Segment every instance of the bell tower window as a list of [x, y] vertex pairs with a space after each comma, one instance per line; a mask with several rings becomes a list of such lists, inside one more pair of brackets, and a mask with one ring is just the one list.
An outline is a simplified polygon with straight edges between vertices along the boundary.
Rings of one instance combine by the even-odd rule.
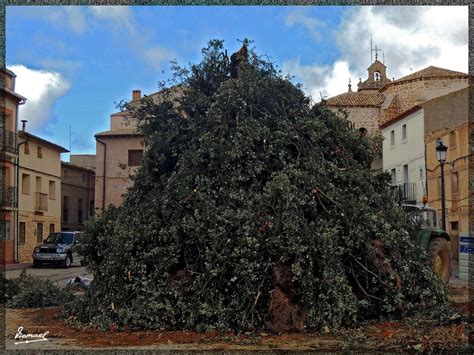
[[377, 72], [374, 72], [374, 81], [380, 81], [381, 79], [381, 75], [379, 71], [375, 71]]

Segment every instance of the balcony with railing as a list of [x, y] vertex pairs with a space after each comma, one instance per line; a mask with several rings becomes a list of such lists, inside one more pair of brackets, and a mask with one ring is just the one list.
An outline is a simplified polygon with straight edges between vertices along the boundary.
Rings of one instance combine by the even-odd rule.
[[16, 187], [8, 186], [4, 186], [0, 187], [0, 208], [15, 208], [17, 207], [16, 198]]
[[36, 192], [36, 199], [35, 210], [43, 212], [48, 210], [48, 195], [45, 193]]
[[18, 154], [18, 149], [16, 144], [17, 140], [17, 135], [14, 131], [9, 131], [3, 128], [0, 128], [0, 152], [7, 152], [13, 154]]
[[417, 199], [417, 188], [416, 183], [403, 183], [401, 184], [392, 186], [392, 188], [395, 194], [397, 201], [401, 203], [416, 203]]

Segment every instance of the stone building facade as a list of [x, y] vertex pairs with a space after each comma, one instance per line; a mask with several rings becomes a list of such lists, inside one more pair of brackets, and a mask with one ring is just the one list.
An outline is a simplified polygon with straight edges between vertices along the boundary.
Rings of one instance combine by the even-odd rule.
[[353, 123], [356, 128], [366, 127], [369, 134], [378, 134], [380, 130], [379, 126], [405, 113], [414, 107], [432, 99], [467, 87], [469, 83], [469, 74], [431, 66], [396, 80], [387, 79], [385, 65], [376, 59], [368, 69], [368, 75], [367, 80], [359, 82], [357, 92], [353, 92], [350, 83], [348, 92], [333, 97], [326, 100], [328, 107], [336, 112], [342, 109], [348, 113], [347, 119]]
[[[359, 80], [357, 92], [353, 92], [350, 83], [347, 92], [325, 100], [328, 106], [334, 112], [346, 112], [347, 118], [353, 125], [357, 129], [365, 128], [370, 135], [380, 134], [381, 127], [401, 116], [405, 116], [414, 108], [430, 100], [467, 87], [469, 83], [469, 74], [431, 66], [396, 80], [391, 80], [387, 77], [386, 66], [376, 58], [368, 69], [368, 75], [365, 81]], [[372, 171], [383, 171], [383, 157], [381, 156], [372, 163]]]

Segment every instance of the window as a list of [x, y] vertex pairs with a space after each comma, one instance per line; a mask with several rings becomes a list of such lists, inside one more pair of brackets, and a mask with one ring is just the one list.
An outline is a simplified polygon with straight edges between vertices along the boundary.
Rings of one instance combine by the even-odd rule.
[[140, 165], [143, 154], [143, 150], [129, 150], [128, 153], [128, 166], [138, 166]]
[[49, 231], [50, 235], [52, 233], [54, 233], [55, 229], [55, 225], [54, 224], [50, 224]]
[[452, 194], [458, 193], [459, 191], [458, 178], [458, 174], [457, 172], [453, 172], [451, 175], [451, 190]]
[[395, 144], [395, 132], [393, 129], [390, 134], [390, 138], [391, 146], [394, 146]]
[[376, 81], [380, 81], [381, 79], [381, 75], [379, 71], [375, 71], [377, 72], [374, 72], [374, 80]]
[[25, 194], [30, 194], [30, 175], [28, 174], [24, 174], [23, 172], [22, 177], [22, 193]]
[[423, 168], [419, 168], [419, 179], [422, 180], [424, 178], [423, 173]]
[[36, 192], [41, 193], [42, 191], [42, 178], [40, 177], [36, 177]]
[[8, 221], [0, 221], [0, 240], [10, 240], [10, 222]]
[[457, 231], [459, 230], [459, 226], [458, 221], [454, 221], [450, 223], [451, 227], [451, 231]]
[[82, 224], [83, 222], [83, 200], [84, 199], [80, 198], [78, 200], [78, 223]]
[[29, 155], [30, 150], [29, 149], [29, 143], [27, 140], [24, 144], [24, 153], [25, 155]]
[[449, 138], [450, 148], [453, 149], [456, 147], [456, 133], [455, 131], [451, 131], [449, 135]]
[[42, 158], [43, 154], [42, 156], [42, 147], [38, 146], [37, 147], [37, 156], [38, 158]]
[[409, 173], [408, 164], [404, 164], [406, 165], [403, 165], [403, 183], [408, 183], [409, 181]]
[[402, 126], [402, 140], [405, 141], [407, 140], [407, 125], [405, 124], [403, 125]]
[[63, 196], [63, 208], [62, 219], [64, 222], [68, 222], [68, 205], [69, 197], [67, 196]]
[[37, 241], [38, 243], [42, 243], [43, 241], [43, 223], [37, 223]]
[[53, 201], [56, 197], [56, 188], [55, 181], [50, 180], [49, 183], [49, 199], [53, 199]]
[[24, 222], [20, 222], [19, 227], [19, 244], [25, 244], [26, 240], [26, 223]]
[[394, 186], [395, 185], [397, 181], [396, 176], [396, 169], [394, 168], [392, 169], [391, 170], [391, 182]]

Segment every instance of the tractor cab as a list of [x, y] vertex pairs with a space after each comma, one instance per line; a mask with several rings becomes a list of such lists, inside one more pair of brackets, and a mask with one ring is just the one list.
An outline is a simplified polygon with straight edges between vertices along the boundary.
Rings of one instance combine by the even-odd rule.
[[413, 213], [413, 217], [420, 229], [440, 229], [439, 222], [436, 209], [431, 207], [420, 205], [422, 206], [416, 205], [403, 204], [402, 207], [405, 211], [409, 213]]

